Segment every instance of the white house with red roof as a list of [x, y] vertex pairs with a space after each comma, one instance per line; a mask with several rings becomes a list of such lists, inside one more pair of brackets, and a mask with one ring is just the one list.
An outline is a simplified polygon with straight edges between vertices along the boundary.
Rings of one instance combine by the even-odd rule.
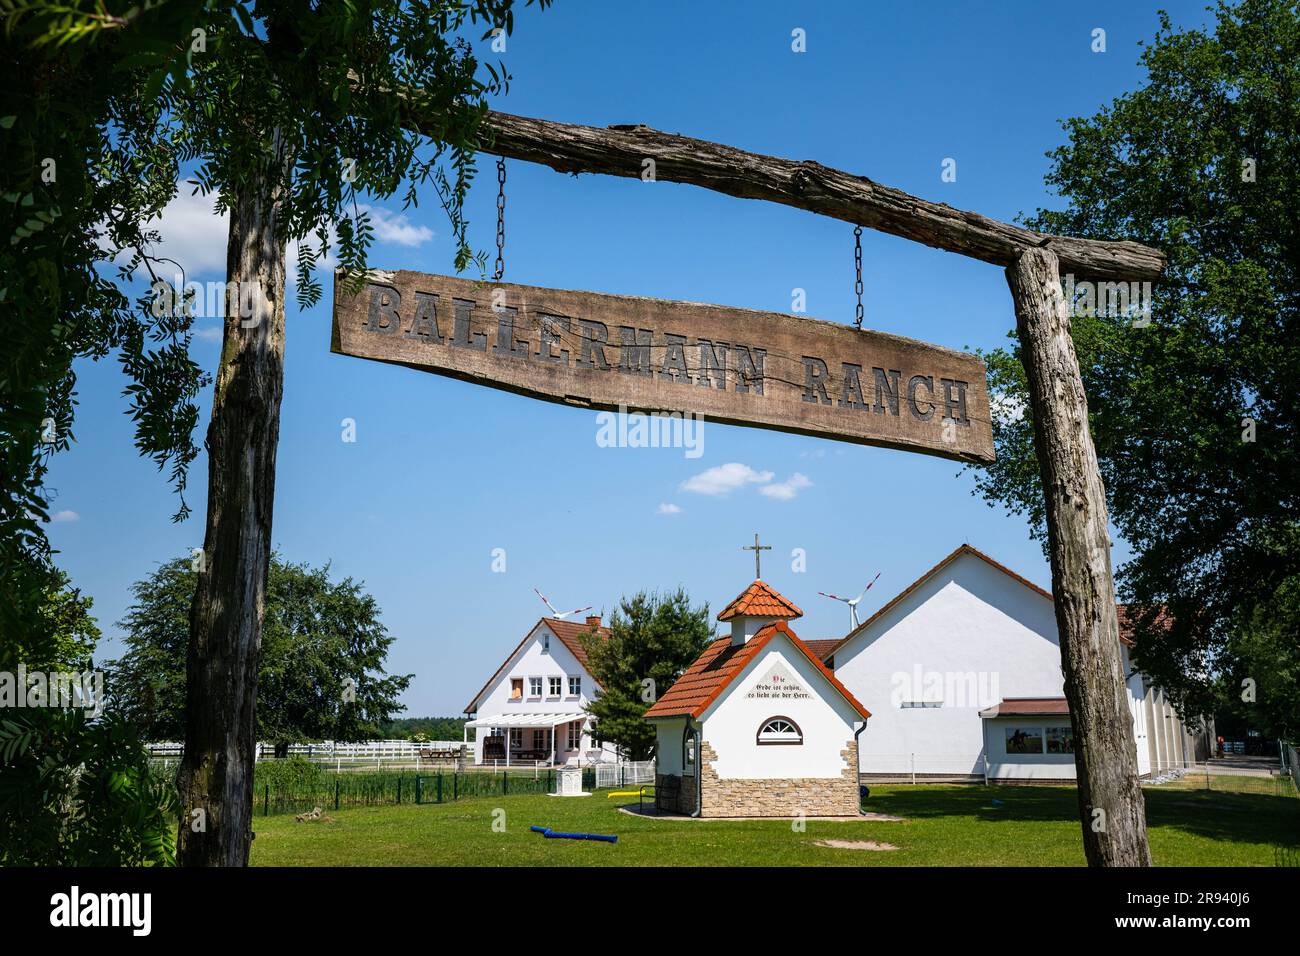
[[760, 580], [756, 580], [717, 616], [730, 624], [729, 633], [714, 640], [644, 715], [656, 728], [656, 805], [657, 811], [707, 817], [789, 816], [856, 816], [859, 812], [858, 745], [870, 714], [794, 632], [788, 622], [803, 615], [800, 609]]
[[584, 710], [601, 690], [590, 672], [584, 640], [609, 638], [599, 616], [588, 616], [583, 623], [543, 617], [531, 629], [464, 709], [471, 719], [466, 723], [466, 743], [471, 729], [475, 732], [473, 747], [475, 763], [503, 766], [522, 764], [584, 764], [616, 759], [614, 749], [597, 741], [592, 719]]
[[[969, 545], [960, 546], [822, 655], [846, 688], [875, 705], [872, 729], [858, 753], [864, 776], [872, 778], [964, 778], [1073, 780], [1075, 776], [1073, 731], [1064, 692], [1058, 633], [1052, 595]], [[1139, 773], [1145, 775], [1186, 766], [1209, 750], [1206, 731], [1189, 731], [1159, 690], [1135, 668], [1128, 654], [1134, 638], [1125, 608], [1120, 606], [1121, 646], [1127, 701], [1134, 728]]]

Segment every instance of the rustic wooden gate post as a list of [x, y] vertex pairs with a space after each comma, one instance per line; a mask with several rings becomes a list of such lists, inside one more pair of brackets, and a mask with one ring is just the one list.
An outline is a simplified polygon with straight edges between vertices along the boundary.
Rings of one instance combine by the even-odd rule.
[[[176, 851], [181, 866], [246, 866], [251, 846], [256, 735], [255, 710], [265, 597], [269, 568], [285, 340], [285, 241], [276, 233], [282, 194], [258, 181], [236, 195], [230, 211], [227, 257], [228, 286], [222, 351], [206, 443], [209, 469], [207, 519], [201, 567], [192, 602], [187, 662], [185, 743], [178, 781], [183, 810]], [[271, 137], [282, 162], [291, 162], [278, 130]], [[204, 827], [195, 828], [190, 814], [201, 809]]]
[[1150, 866], [1143, 797], [1138, 780], [1135, 743], [1120, 649], [1104, 488], [1089, 427], [1087, 407], [1056, 255], [1048, 248], [1030, 248], [1006, 269], [1015, 307], [1022, 359], [1028, 380], [1037, 454], [1045, 499], [1052, 580], [1066, 694], [1074, 725], [1079, 806], [1086, 857], [1093, 866]]

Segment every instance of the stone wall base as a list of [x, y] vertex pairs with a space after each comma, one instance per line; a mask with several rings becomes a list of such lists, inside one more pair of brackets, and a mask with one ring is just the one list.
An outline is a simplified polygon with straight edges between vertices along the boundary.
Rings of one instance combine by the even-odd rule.
[[858, 816], [860, 812], [857, 767], [857, 741], [851, 738], [842, 753], [844, 768], [837, 778], [720, 779], [713, 768], [718, 756], [706, 740], [701, 745], [702, 792], [702, 817], [733, 817], [756, 816], [793, 817], [801, 814], [810, 817], [833, 816]]

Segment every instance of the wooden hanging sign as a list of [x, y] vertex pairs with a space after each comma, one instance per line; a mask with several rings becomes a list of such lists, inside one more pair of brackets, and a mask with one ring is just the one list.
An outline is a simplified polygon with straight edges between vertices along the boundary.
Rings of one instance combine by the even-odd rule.
[[704, 419], [913, 451], [982, 464], [994, 460], [985, 364], [976, 356], [893, 335], [805, 317], [695, 303], [486, 282], [417, 272], [372, 270], [358, 295], [344, 274], [335, 275], [332, 352], [397, 364], [558, 403], [596, 409], [700, 415]]

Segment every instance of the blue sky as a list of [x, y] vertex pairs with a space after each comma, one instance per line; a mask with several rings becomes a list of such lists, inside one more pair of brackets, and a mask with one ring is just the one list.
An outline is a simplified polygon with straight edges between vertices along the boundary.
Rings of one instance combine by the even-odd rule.
[[[535, 585], [563, 610], [591, 603], [607, 613], [626, 592], [681, 586], [716, 611], [752, 580], [752, 554], [740, 550], [758, 531], [767, 545], [763, 576], [806, 611], [796, 630], [805, 638], [835, 637], [847, 630], [847, 609], [815, 592], [857, 593], [879, 570], [883, 574], [860, 608], [867, 615], [962, 542], [969, 542], [1042, 586], [1051, 586], [1048, 566], [1024, 521], [973, 497], [974, 478], [946, 460], [759, 430], [707, 424], [703, 457], [688, 460], [680, 449], [598, 448], [596, 416], [418, 372], [329, 353], [329, 276], [324, 304], [303, 312], [290, 306], [274, 535], [279, 552], [365, 581], [395, 637], [389, 671], [416, 674], [405, 700], [410, 715], [457, 714], [542, 612]], [[560, 0], [549, 11], [521, 10], [502, 60], [514, 77], [509, 94], [493, 105], [509, 112], [594, 125], [638, 123], [784, 157], [816, 160], [934, 200], [1006, 220], [1052, 201], [1043, 184], [1047, 150], [1063, 142], [1059, 119], [1091, 113], [1141, 82], [1137, 43], [1155, 34], [1158, 5], [1142, 3], [658, 3], [652, 6]], [[682, 185], [563, 174], [510, 161], [507, 194], [506, 281], [789, 312], [793, 288], [806, 289], [808, 315], [847, 322], [853, 317], [852, 226], [781, 206], [737, 199]], [[81, 364], [76, 444], [55, 460], [48, 484], [59, 491], [49, 535], [73, 581], [92, 597], [106, 637], [101, 656], [119, 654], [116, 623], [130, 602], [129, 586], [161, 562], [202, 544], [206, 459], [195, 462], [189, 495], [195, 517], [176, 526], [166, 477], [134, 452], [116, 363]], [[866, 326], [958, 349], [1003, 345], [1015, 319], [1001, 269], [868, 231], [863, 235]], [[388, 205], [371, 265], [451, 273], [454, 250], [443, 213], [430, 198], [414, 211]], [[167, 248], [198, 280], [221, 279], [225, 229], [200, 202], [177, 202], [162, 222]], [[468, 209], [475, 248], [494, 243], [495, 159], [484, 156]], [[735, 463], [772, 477], [722, 494], [701, 494], [682, 485], [709, 469]], [[201, 318], [193, 354], [211, 370], [218, 359], [219, 319]], [[1205, 23], [1203, 3], [1165, 3], [1180, 26]], [[792, 498], [760, 492], [803, 475]], [[791, 30], [806, 30], [807, 52], [791, 51]], [[956, 182], [939, 180], [945, 158], [957, 160]], [[1092, 53], [1094, 28], [1106, 30], [1106, 53]], [[790, 569], [796, 547], [807, 553], [806, 573]], [[341, 440], [344, 418], [356, 420], [356, 442]], [[505, 549], [506, 572], [491, 570], [496, 548]]]

